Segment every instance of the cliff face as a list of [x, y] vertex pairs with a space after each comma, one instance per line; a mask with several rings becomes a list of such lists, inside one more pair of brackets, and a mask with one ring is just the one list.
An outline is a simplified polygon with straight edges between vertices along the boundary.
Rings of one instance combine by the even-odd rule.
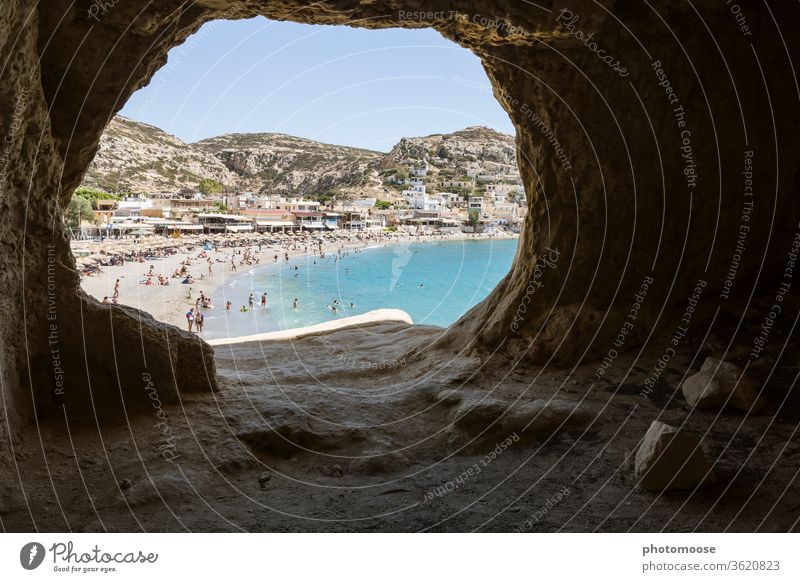
[[514, 137], [481, 127], [472, 127], [450, 134], [404, 138], [388, 153], [328, 144], [283, 134], [264, 133], [223, 135], [188, 144], [158, 128], [118, 116], [113, 118], [101, 137], [98, 150], [83, 179], [84, 184], [112, 191], [126, 190], [141, 193], [195, 188], [202, 179], [211, 178], [224, 185], [246, 191], [307, 196], [324, 195], [334, 189], [340, 197], [379, 196], [383, 193], [381, 171], [428, 164], [434, 179], [441, 170], [461, 177], [471, 164], [488, 173], [501, 173], [518, 176]]

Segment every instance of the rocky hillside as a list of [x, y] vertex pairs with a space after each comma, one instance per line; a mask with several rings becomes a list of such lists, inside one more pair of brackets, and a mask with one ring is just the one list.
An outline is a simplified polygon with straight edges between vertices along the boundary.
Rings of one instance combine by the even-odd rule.
[[319, 195], [334, 189], [356, 189], [360, 187], [370, 187], [377, 179], [376, 169], [385, 155], [379, 152], [343, 146], [331, 145], [282, 134], [258, 133], [254, 134], [229, 134], [200, 141], [192, 145], [197, 149], [215, 157], [239, 177], [239, 186], [248, 190], [309, 195]]
[[202, 179], [211, 178], [225, 185], [247, 191], [294, 194], [314, 197], [334, 193], [346, 198], [361, 195], [381, 197], [387, 193], [384, 182], [396, 168], [403, 169], [428, 163], [431, 181], [440, 176], [462, 177], [468, 167], [479, 167], [483, 172], [517, 173], [514, 137], [481, 127], [472, 127], [453, 133], [403, 139], [388, 153], [328, 144], [281, 134], [228, 134], [188, 144], [157, 128], [118, 116], [111, 122], [101, 141], [99, 150], [84, 179], [84, 185], [115, 191], [126, 188], [133, 192], [175, 191], [184, 188], [195, 188]]
[[240, 178], [229, 170], [218, 158], [153, 126], [137, 122], [118, 116], [111, 121], [101, 139], [99, 149], [84, 178], [84, 185], [101, 188], [108, 191], [119, 191], [127, 188], [134, 192], [176, 191], [182, 188], [194, 188], [202, 179], [210, 178], [224, 184], [233, 184]]
[[478, 166], [486, 173], [517, 173], [515, 137], [483, 127], [469, 127], [463, 130], [450, 134], [437, 134], [424, 137], [403, 138], [390, 152], [383, 163], [388, 166], [401, 166], [420, 165], [424, 162], [428, 163], [431, 173], [443, 172], [456, 176], [468, 165]]

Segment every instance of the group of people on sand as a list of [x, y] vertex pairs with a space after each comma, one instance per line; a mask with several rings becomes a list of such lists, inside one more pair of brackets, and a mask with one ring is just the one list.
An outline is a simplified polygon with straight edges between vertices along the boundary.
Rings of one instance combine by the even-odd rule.
[[112, 303], [116, 304], [119, 302], [120, 290], [120, 280], [118, 277], [115, 282], [113, 294], [110, 300], [108, 296], [103, 297], [102, 303]]
[[[197, 333], [202, 333], [203, 331], [204, 320], [205, 316], [201, 309], [212, 309], [214, 308], [211, 297], [206, 295], [201, 289], [200, 294], [196, 299], [194, 305], [185, 315], [187, 321], [188, 331], [192, 332], [194, 328]], [[189, 293], [189, 298], [191, 298], [191, 287]]]
[[204, 315], [200, 309], [192, 307], [186, 314], [186, 316], [188, 327], [188, 332], [193, 332], [193, 325], [197, 333], [203, 333]]
[[[433, 237], [427, 235], [422, 237], [403, 233], [340, 232], [312, 236], [307, 233], [298, 236], [261, 234], [248, 237], [235, 237], [213, 241], [207, 238], [184, 238], [176, 242], [175, 246], [155, 249], [142, 249], [140, 240], [132, 250], [99, 251], [101, 258], [93, 264], [84, 265], [83, 276], [102, 272], [101, 266], [118, 266], [128, 262], [144, 263], [184, 252], [187, 256], [169, 277], [157, 272], [153, 263], [139, 282], [145, 286], [169, 286], [171, 279], [177, 279], [183, 284], [190, 286], [186, 298], [192, 306], [185, 315], [189, 331], [203, 332], [204, 322], [204, 310], [213, 308], [212, 300], [201, 291], [200, 298], [192, 298], [192, 286], [207, 277], [213, 277], [213, 263], [230, 264], [230, 271], [236, 271], [237, 267], [260, 265], [262, 252], [272, 259], [273, 263], [284, 262], [289, 264], [291, 254], [307, 254], [315, 266], [320, 262], [338, 262], [351, 254], [360, 253], [363, 246], [386, 243], [398, 239], [420, 240]], [[264, 292], [258, 297], [251, 292], [246, 305], [241, 305], [240, 312], [254, 311], [259, 303], [262, 310], [268, 310], [268, 295]], [[120, 295], [120, 280], [116, 279], [112, 297], [103, 297], [103, 303], [118, 303]], [[326, 307], [335, 314], [345, 311], [346, 305], [335, 299]], [[299, 278], [301, 274], [299, 266], [295, 265], [291, 268], [294, 278]], [[296, 297], [292, 300], [292, 309], [297, 310], [300, 303]], [[230, 312], [233, 307], [231, 301], [226, 301], [225, 311]], [[345, 267], [346, 274], [351, 275], [351, 267]], [[351, 301], [349, 308], [355, 307]]]

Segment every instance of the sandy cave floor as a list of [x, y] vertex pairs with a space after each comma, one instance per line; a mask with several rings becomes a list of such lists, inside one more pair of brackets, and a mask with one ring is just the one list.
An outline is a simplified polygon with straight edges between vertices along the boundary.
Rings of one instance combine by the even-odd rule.
[[[168, 463], [157, 448], [165, 443], [155, 412], [97, 426], [70, 426], [69, 433], [54, 418], [24, 435], [25, 451], [16, 451], [17, 473], [4, 476], [0, 493], [0, 517], [4, 531], [500, 531], [797, 531], [800, 514], [800, 446], [794, 422], [800, 403], [793, 388], [800, 366], [784, 361], [798, 352], [792, 342], [774, 368], [767, 358], [749, 369], [754, 379], [770, 378], [764, 394], [770, 406], [762, 415], [692, 411], [676, 389], [687, 369], [696, 370], [709, 350], [703, 346], [674, 357], [655, 392], [644, 398], [641, 386], [659, 355], [657, 350], [621, 355], [608, 379], [595, 383], [596, 362], [568, 370], [514, 366], [494, 358], [439, 359], [429, 351], [424, 363], [402, 356], [414, 347], [425, 349], [442, 329], [401, 324], [377, 324], [289, 342], [220, 346], [215, 351], [221, 389], [213, 394], [189, 395], [179, 405], [163, 406], [177, 457]], [[703, 435], [706, 454], [715, 461], [720, 484], [694, 492], [648, 493], [636, 487], [632, 457], [650, 422], [656, 418]]]

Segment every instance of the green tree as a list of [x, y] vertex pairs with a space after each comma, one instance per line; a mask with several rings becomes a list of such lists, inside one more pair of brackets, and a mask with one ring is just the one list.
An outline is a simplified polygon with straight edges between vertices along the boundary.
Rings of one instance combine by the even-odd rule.
[[481, 215], [480, 210], [476, 209], [468, 209], [468, 224], [476, 229], [479, 225]]
[[213, 194], [217, 194], [222, 192], [223, 188], [221, 184], [213, 179], [208, 178], [201, 181], [198, 185], [198, 191], [204, 195]]
[[323, 205], [329, 205], [331, 201], [335, 201], [341, 194], [341, 190], [338, 188], [330, 188], [324, 191], [313, 193], [308, 195], [308, 198], [316, 201]]
[[376, 200], [374, 207], [380, 210], [387, 210], [391, 208], [392, 207], [392, 203], [388, 201], [384, 200]]
[[92, 209], [97, 209], [97, 200], [118, 200], [120, 197], [98, 189], [82, 186], [74, 190], [73, 198], [76, 196], [86, 199], [91, 205]]
[[91, 203], [89, 199], [75, 192], [73, 195], [65, 211], [64, 217], [67, 225], [72, 228], [80, 228], [82, 221], [93, 221], [94, 217], [94, 211]]

